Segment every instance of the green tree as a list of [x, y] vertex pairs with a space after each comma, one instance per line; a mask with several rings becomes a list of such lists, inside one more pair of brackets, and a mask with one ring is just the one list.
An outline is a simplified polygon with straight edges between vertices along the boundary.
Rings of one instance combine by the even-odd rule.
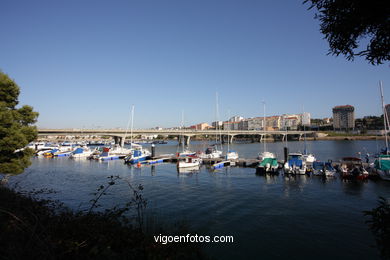
[[20, 108], [15, 108], [18, 104], [18, 97], [20, 93], [20, 89], [16, 83], [6, 74], [0, 71], [0, 173], [5, 174], [18, 174], [23, 172], [25, 168], [30, 165], [30, 158], [33, 152], [31, 149], [18, 150], [24, 147], [30, 142], [36, 139], [37, 135], [37, 129], [33, 124], [37, 121], [38, 113], [33, 111], [33, 107], [25, 105]]
[[[328, 54], [337, 55], [343, 54], [348, 60], [352, 60], [357, 56], [365, 57], [371, 64], [377, 65], [390, 60], [390, 2], [386, 0], [305, 0], [304, 3], [311, 3], [309, 9], [316, 8], [317, 10], [315, 17], [321, 22], [320, 29], [324, 35], [329, 44], [330, 49]], [[360, 45], [364, 45], [367, 41], [365, 48]]]

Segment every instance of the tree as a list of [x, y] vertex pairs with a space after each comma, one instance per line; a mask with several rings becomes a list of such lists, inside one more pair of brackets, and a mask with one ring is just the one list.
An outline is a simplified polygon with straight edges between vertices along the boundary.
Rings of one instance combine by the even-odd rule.
[[[377, 65], [390, 60], [390, 2], [386, 0], [310, 0], [305, 0], [304, 3], [311, 2], [309, 9], [316, 8], [317, 12], [314, 17], [321, 22], [320, 30], [324, 35], [329, 44], [330, 49], [328, 54], [337, 55], [343, 54], [348, 60], [352, 60], [357, 56], [365, 57], [372, 65]], [[365, 48], [358, 45], [363, 45], [367, 41]]]
[[18, 104], [18, 97], [20, 93], [20, 90], [17, 84], [5, 74], [0, 71], [0, 173], [7, 174], [18, 174], [23, 172], [25, 168], [30, 165], [30, 158], [33, 151], [29, 149], [18, 150], [37, 138], [37, 129], [33, 124], [37, 121], [38, 113], [33, 111], [33, 107], [25, 105], [20, 108], [15, 108]]

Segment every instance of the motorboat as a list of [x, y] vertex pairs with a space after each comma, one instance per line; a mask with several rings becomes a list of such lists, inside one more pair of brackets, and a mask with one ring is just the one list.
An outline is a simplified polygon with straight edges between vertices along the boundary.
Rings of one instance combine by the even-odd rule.
[[343, 157], [338, 167], [338, 171], [339, 171], [342, 178], [347, 179], [358, 179], [363, 180], [367, 179], [369, 174], [368, 174], [367, 170], [363, 167], [362, 161], [360, 158], [354, 157]]
[[288, 174], [297, 174], [301, 175], [306, 174], [306, 168], [307, 170], [305, 159], [304, 161], [302, 153], [289, 153], [287, 162], [284, 165], [284, 172]]
[[141, 162], [147, 160], [151, 158], [151, 154], [150, 151], [141, 147], [142, 148], [137, 147], [139, 148], [132, 149], [132, 150], [125, 158], [125, 163], [135, 164], [139, 162]]
[[117, 153], [113, 153], [111, 152], [109, 147], [103, 147], [103, 150], [101, 154], [93, 158], [102, 161], [116, 160], [125, 158], [126, 155]]
[[204, 153], [200, 154], [200, 157], [203, 158], [213, 159], [218, 158], [222, 158], [222, 151], [218, 150], [215, 145], [212, 146], [207, 148]]
[[70, 154], [70, 158], [86, 158], [92, 155], [94, 151], [88, 148], [84, 147], [78, 147]]
[[333, 167], [332, 162], [328, 161], [329, 162], [326, 162], [324, 166], [325, 174], [326, 177], [335, 177], [336, 171], [337, 170]]
[[180, 168], [190, 168], [197, 167], [199, 168], [202, 161], [202, 159], [194, 155], [190, 156], [188, 156], [179, 158], [177, 162], [177, 167]]
[[313, 175], [318, 176], [325, 176], [325, 163], [323, 162], [318, 161], [314, 161], [312, 165], [312, 169]]
[[276, 158], [272, 157], [263, 157], [263, 159], [261, 160], [256, 168], [256, 172], [257, 174], [261, 174], [270, 173], [275, 174], [279, 173], [279, 164]]

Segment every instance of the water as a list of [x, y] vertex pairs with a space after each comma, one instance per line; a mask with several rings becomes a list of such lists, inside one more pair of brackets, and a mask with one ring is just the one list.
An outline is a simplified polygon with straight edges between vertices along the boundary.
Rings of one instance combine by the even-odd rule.
[[[13, 178], [11, 184], [18, 183], [19, 187], [25, 190], [44, 188], [52, 189], [58, 192], [45, 196], [62, 201], [68, 206], [75, 209], [88, 209], [94, 192], [99, 185], [106, 183], [106, 176], [119, 175], [136, 185], [141, 183], [144, 187], [144, 195], [148, 200], [147, 215], [169, 224], [184, 220], [197, 235], [234, 235], [234, 244], [202, 244], [208, 254], [218, 259], [331, 259], [379, 259], [373, 236], [364, 222], [365, 218], [361, 211], [371, 209], [377, 205], [378, 196], [390, 197], [390, 183], [381, 181], [355, 182], [345, 182], [338, 178], [326, 180], [316, 177], [299, 176], [295, 177], [278, 176], [274, 177], [260, 177], [255, 175], [255, 169], [235, 167], [212, 171], [203, 166], [198, 173], [178, 174], [174, 164], [163, 164], [138, 168], [126, 165], [121, 161], [114, 161], [103, 163], [85, 160], [73, 160], [66, 158], [35, 158], [32, 165], [22, 174]], [[382, 145], [383, 141], [308, 141], [307, 150], [321, 160], [338, 160], [344, 156], [358, 156], [357, 152], [374, 154]], [[128, 200], [131, 194], [125, 183], [117, 183], [101, 201], [102, 207], [111, 207], [115, 204], [120, 204]], [[237, 150], [241, 157], [254, 158], [262, 149], [262, 145], [258, 143], [234, 144], [229, 148]], [[176, 143], [170, 142], [168, 145], [156, 145], [157, 154], [172, 153], [178, 152]], [[281, 156], [284, 143], [267, 143], [267, 149]], [[288, 142], [290, 152], [303, 151], [303, 142]], [[194, 151], [206, 149], [206, 142], [193, 142], [191, 147]]]

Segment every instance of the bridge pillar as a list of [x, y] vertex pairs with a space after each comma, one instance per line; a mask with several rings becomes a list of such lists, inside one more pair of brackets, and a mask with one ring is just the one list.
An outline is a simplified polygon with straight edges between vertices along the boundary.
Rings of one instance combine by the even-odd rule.
[[185, 145], [189, 146], [188, 145], [190, 144], [190, 140], [191, 136], [186, 136], [184, 137]]
[[299, 139], [298, 140], [300, 141], [302, 137], [303, 134], [299, 134]]
[[230, 144], [233, 143], [234, 137], [234, 135], [230, 135], [229, 137], [228, 135], [228, 141]]
[[261, 133], [259, 142], [263, 142], [264, 140], [262, 139], [266, 139], [264, 137], [266, 136], [262, 134]]
[[121, 145], [122, 144], [122, 140], [123, 138], [119, 136], [114, 136], [114, 141], [116, 145]]
[[282, 140], [283, 142], [286, 141], [287, 137], [287, 134], [283, 134], [282, 137], [283, 135]]

